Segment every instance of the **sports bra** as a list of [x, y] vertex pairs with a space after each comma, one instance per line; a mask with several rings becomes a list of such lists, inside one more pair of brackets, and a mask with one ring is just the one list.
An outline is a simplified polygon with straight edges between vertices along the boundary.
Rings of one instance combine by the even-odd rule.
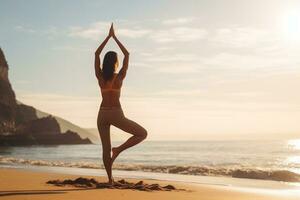
[[111, 89], [101, 89], [102, 92], [117, 91], [118, 92], [121, 90], [119, 89], [109, 88]]
[[102, 89], [101, 87], [101, 91], [104, 92], [108, 92], [112, 91], [119, 92], [121, 88], [112, 88], [114, 81], [116, 76], [114, 76], [111, 82], [111, 83], [108, 88], [107, 88]]

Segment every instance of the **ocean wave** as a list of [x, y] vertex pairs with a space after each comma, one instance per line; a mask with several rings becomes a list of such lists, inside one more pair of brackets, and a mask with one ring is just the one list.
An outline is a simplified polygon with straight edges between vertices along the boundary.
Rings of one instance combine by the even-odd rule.
[[[241, 178], [258, 179], [279, 181], [290, 182], [300, 182], [300, 174], [287, 170], [275, 170], [261, 169], [241, 167], [225, 167], [205, 166], [177, 165], [153, 165], [131, 164], [114, 164], [113, 168], [118, 170], [133, 171], [155, 172], [162, 173], [179, 174], [190, 175], [213, 176], [227, 176], [237, 178]], [[0, 156], [0, 164], [20, 164], [40, 166], [61, 167], [87, 168], [96, 169], [104, 169], [104, 165], [90, 162], [71, 162], [57, 161], [35, 160], [26, 159], [20, 158], [8, 157], [4, 157]]]

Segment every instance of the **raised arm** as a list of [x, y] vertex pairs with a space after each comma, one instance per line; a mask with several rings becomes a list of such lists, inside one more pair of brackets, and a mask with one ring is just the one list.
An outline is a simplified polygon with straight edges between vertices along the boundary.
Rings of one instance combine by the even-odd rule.
[[94, 64], [95, 70], [95, 74], [98, 80], [101, 76], [102, 72], [100, 65], [101, 63], [100, 58], [100, 54], [108, 41], [112, 35], [112, 30], [113, 32], [112, 25], [110, 29], [108, 36], [105, 39], [100, 45], [95, 52], [95, 60]]
[[122, 78], [120, 79], [124, 79], [126, 75], [128, 67], [129, 59], [129, 53], [125, 47], [123, 45], [118, 39], [115, 35], [114, 32], [112, 36], [113, 38], [116, 42], [120, 48], [124, 55], [123, 64], [121, 70], [119, 72], [119, 76]]

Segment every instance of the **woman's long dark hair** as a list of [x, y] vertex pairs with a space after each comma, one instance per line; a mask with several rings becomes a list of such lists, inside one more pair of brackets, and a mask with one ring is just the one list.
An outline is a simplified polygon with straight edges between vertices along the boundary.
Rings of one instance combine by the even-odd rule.
[[105, 81], [110, 80], [112, 78], [115, 71], [115, 65], [117, 61], [117, 53], [113, 51], [109, 51], [105, 54], [104, 58], [102, 71], [103, 73], [103, 77]]

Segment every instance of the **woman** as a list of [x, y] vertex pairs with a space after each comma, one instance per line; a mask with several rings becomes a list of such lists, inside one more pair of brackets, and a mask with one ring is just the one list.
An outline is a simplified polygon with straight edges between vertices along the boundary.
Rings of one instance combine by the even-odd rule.
[[[108, 176], [108, 184], [113, 184], [114, 182], [112, 175], [112, 166], [114, 161], [122, 151], [139, 143], [147, 137], [147, 130], [135, 122], [125, 117], [119, 100], [122, 84], [127, 72], [129, 59], [129, 53], [115, 35], [112, 23], [107, 37], [98, 48], [95, 53], [95, 72], [100, 88], [101, 88], [102, 100], [98, 114], [97, 123], [98, 128], [102, 144], [103, 153], [102, 156], [104, 165]], [[114, 39], [120, 48], [124, 55], [123, 64], [119, 72], [120, 73], [115, 73], [119, 65], [117, 54], [116, 52], [112, 51], [107, 52], [104, 57], [102, 70], [100, 67], [100, 54], [110, 37]], [[111, 125], [133, 135], [126, 142], [119, 146], [111, 149], [110, 130]]]

